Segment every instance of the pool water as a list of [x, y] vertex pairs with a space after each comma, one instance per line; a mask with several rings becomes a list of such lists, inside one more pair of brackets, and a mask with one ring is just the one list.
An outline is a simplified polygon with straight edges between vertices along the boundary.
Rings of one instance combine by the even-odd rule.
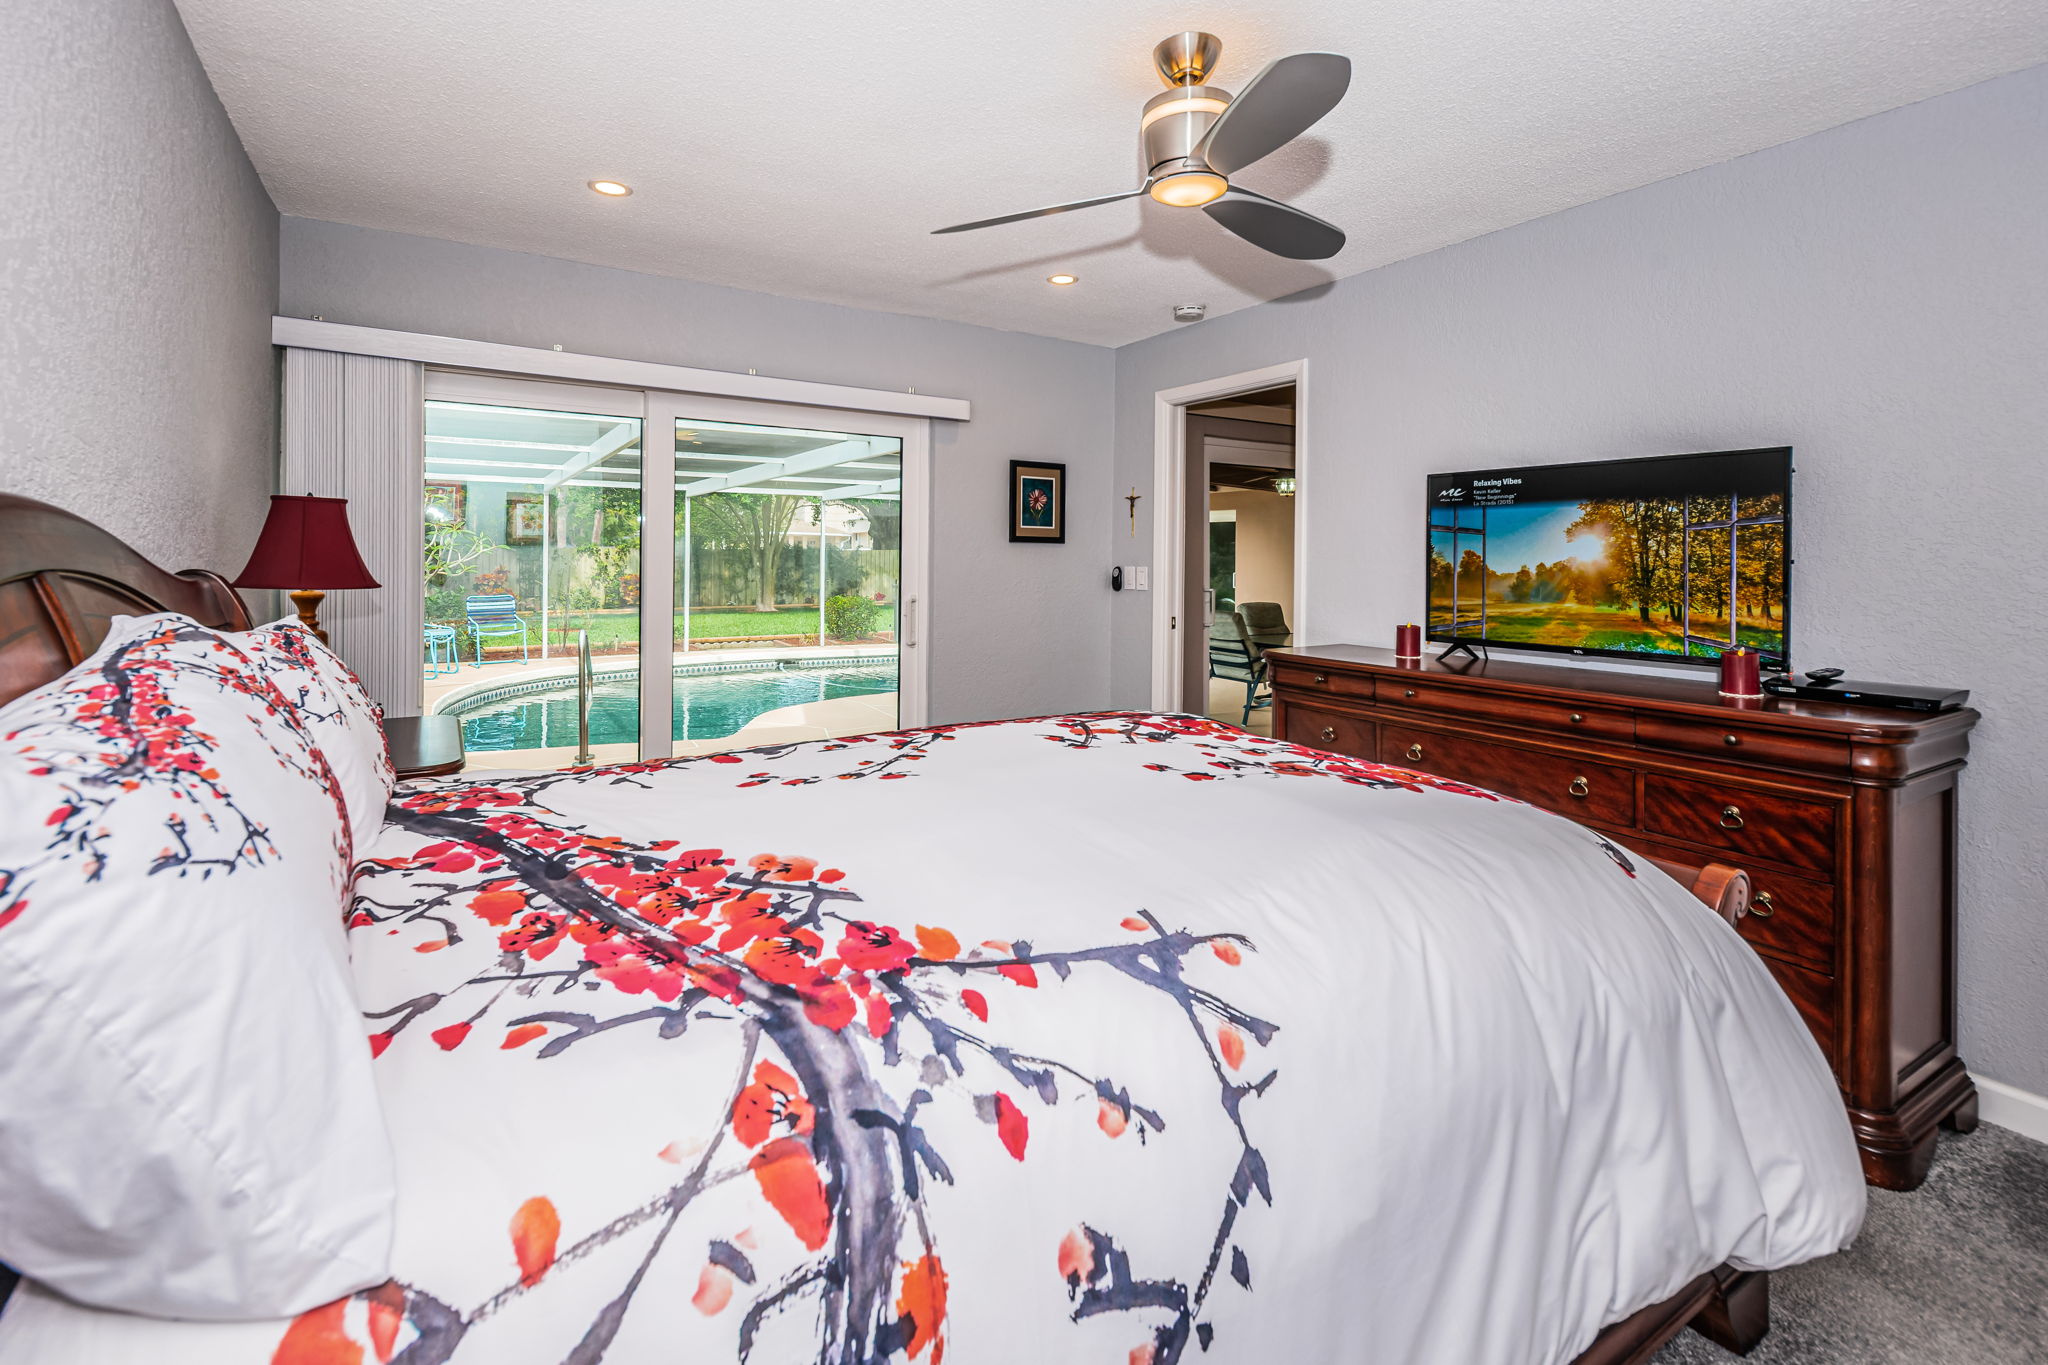
[[[866, 666], [772, 670], [675, 677], [672, 709], [675, 740], [715, 738], [732, 734], [758, 716], [776, 708], [837, 698], [897, 691], [897, 672], [893, 663]], [[515, 695], [461, 714], [465, 746], [472, 752], [572, 746], [577, 743], [576, 690], [572, 681], [561, 688]], [[638, 736], [638, 683], [634, 676], [599, 682], [592, 694], [589, 741], [593, 745], [637, 742]]]

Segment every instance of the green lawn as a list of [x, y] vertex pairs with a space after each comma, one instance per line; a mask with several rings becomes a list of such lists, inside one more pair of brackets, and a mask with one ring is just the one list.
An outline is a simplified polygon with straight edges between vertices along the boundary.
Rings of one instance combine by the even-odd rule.
[[[1576, 646], [1596, 649], [1680, 653], [1685, 648], [1681, 624], [1654, 612], [1652, 622], [1644, 624], [1635, 609], [1564, 603], [1519, 603], [1492, 601], [1487, 604], [1487, 637], [1499, 644], [1525, 643]], [[1742, 642], [1770, 651], [1782, 648], [1782, 632], [1776, 623], [1757, 623], [1746, 618], [1737, 624]], [[1448, 610], [1432, 603], [1431, 625], [1438, 628], [1448, 622]], [[1725, 621], [1712, 626], [1696, 617], [1695, 634], [1711, 634], [1716, 629], [1725, 632]], [[1467, 619], [1477, 618], [1476, 603], [1464, 611]]]

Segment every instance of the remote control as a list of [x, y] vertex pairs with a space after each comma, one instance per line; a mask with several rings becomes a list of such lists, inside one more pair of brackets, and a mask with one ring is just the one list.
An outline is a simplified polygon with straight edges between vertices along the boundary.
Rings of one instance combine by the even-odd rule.
[[1843, 675], [1843, 669], [1830, 667], [1808, 671], [1805, 676], [1815, 684], [1823, 686], [1831, 684]]

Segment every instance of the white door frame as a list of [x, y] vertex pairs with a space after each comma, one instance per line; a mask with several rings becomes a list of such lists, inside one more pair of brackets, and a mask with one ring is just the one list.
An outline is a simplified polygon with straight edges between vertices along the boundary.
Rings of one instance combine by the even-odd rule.
[[1309, 466], [1306, 427], [1308, 362], [1305, 358], [1158, 391], [1154, 399], [1152, 631], [1151, 652], [1151, 707], [1159, 711], [1183, 710], [1181, 630], [1195, 628], [1195, 621], [1183, 627], [1179, 621], [1184, 586], [1186, 429], [1185, 407], [1289, 383], [1295, 387], [1294, 468], [1297, 505], [1294, 548], [1294, 637], [1304, 642], [1310, 616], [1306, 518], [1301, 515]]
[[[642, 459], [641, 516], [643, 527], [666, 520], [674, 506], [676, 420], [724, 421], [894, 438], [902, 443], [901, 525], [898, 594], [898, 724], [905, 728], [923, 726], [928, 718], [929, 652], [922, 625], [929, 618], [930, 474], [930, 417], [804, 405], [777, 399], [747, 399], [653, 389], [595, 387], [518, 375], [428, 370], [425, 385], [427, 398], [640, 418]], [[643, 658], [651, 624], [673, 619], [674, 539], [642, 536], [641, 557]], [[640, 758], [653, 759], [672, 754], [672, 673], [666, 669], [641, 669]]]
[[[733, 422], [892, 438], [902, 442], [901, 526], [898, 592], [898, 725], [904, 728], [924, 726], [928, 720], [930, 651], [922, 625], [929, 617], [929, 561], [931, 537], [931, 419], [917, 416], [806, 406], [779, 400], [760, 400], [649, 392], [649, 422], [651, 430], [658, 406], [667, 414], [671, 485], [673, 481], [673, 418]], [[651, 448], [645, 435], [642, 449]]]

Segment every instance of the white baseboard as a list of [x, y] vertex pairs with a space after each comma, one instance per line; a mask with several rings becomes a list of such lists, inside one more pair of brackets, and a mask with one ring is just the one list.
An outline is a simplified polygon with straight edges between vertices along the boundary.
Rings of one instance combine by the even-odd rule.
[[2037, 1141], [2048, 1143], [2048, 1098], [1979, 1076], [1974, 1078], [1979, 1094], [1980, 1119], [2010, 1129]]

